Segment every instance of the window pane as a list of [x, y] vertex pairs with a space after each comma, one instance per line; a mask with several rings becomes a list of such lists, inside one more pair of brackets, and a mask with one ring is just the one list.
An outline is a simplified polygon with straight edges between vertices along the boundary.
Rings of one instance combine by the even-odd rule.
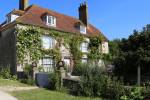
[[47, 36], [43, 36], [42, 39], [42, 45], [44, 49], [48, 49], [53, 48], [53, 41], [55, 41], [51, 38]]
[[88, 43], [87, 42], [83, 42], [82, 44], [81, 42], [81, 47], [80, 48], [82, 52], [88, 52]]
[[87, 59], [86, 58], [82, 58], [82, 63], [87, 63]]
[[42, 65], [45, 72], [47, 72], [54, 71], [53, 64], [53, 59], [49, 57], [46, 57], [42, 59]]
[[86, 34], [86, 27], [84, 26], [80, 26], [80, 32], [84, 34]]
[[56, 18], [52, 16], [48, 16], [48, 19], [47, 24], [51, 26], [56, 26]]

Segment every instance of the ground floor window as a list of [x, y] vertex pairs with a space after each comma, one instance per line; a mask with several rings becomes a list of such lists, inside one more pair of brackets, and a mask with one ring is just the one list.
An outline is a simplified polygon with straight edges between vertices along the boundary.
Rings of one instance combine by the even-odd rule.
[[50, 57], [43, 57], [42, 60], [42, 64], [44, 72], [50, 72], [54, 71], [54, 67], [52, 66], [54, 66], [54, 62], [52, 58]]
[[87, 58], [82, 58], [81, 61], [83, 63], [87, 63]]

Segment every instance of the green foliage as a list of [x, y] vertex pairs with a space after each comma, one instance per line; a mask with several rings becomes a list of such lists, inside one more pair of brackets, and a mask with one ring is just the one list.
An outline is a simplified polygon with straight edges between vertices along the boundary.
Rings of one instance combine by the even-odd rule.
[[118, 43], [120, 52], [114, 61], [115, 67], [115, 74], [119, 76], [123, 76], [125, 81], [129, 82], [131, 83], [130, 79], [135, 81], [137, 72], [137, 67], [140, 66], [142, 71], [142, 74], [143, 76], [149, 73], [150, 69], [149, 67], [150, 63], [150, 31], [149, 29], [150, 27], [148, 24], [141, 32], [139, 32], [135, 30], [133, 33], [133, 35], [130, 35], [128, 39], [123, 39]]
[[90, 53], [88, 54], [88, 58], [91, 60], [97, 60], [102, 58], [102, 53], [100, 51], [101, 46], [100, 45], [102, 41], [102, 37], [92, 37], [91, 39], [90, 37], [89, 50], [90, 48]]
[[60, 72], [57, 71], [53, 73], [50, 73], [50, 78], [49, 76], [50, 83], [50, 87], [48, 87], [52, 90], [55, 90], [60, 91], [61, 89], [61, 79]]
[[76, 37], [72, 37], [71, 40], [70, 44], [69, 42], [70, 51], [73, 56], [73, 59], [76, 67], [80, 62], [82, 60], [80, 60], [83, 54], [82, 53], [79, 48], [82, 41], [84, 40], [82, 36], [78, 35]]
[[118, 39], [116, 39], [112, 41], [109, 41], [109, 49], [110, 53], [109, 51], [109, 56], [105, 56], [107, 57], [109, 58], [105, 58], [112, 62], [115, 58], [117, 58], [120, 52], [120, 50], [119, 45], [121, 41]]
[[16, 34], [17, 32], [17, 57], [18, 63], [23, 63], [25, 57], [28, 56], [30, 57], [31, 61], [37, 61], [41, 56], [40, 47], [41, 49], [41, 40], [40, 38], [41, 34], [39, 34], [39, 31], [34, 29], [35, 28], [29, 28], [25, 29], [17, 29]]
[[123, 100], [144, 100], [144, 97], [142, 95], [142, 88], [138, 87], [134, 87], [136, 88], [133, 88], [128, 96], [126, 95], [121, 96], [120, 99]]
[[1, 69], [0, 73], [0, 77], [6, 79], [11, 79], [12, 75], [11, 74], [10, 68], [9, 67], [5, 67]]
[[[80, 45], [80, 43], [84, 40], [84, 36], [77, 34], [68, 33], [56, 31], [54, 30], [46, 30], [42, 28], [26, 26], [26, 29], [17, 29], [16, 33], [17, 35], [17, 59], [18, 63], [24, 64], [23, 63], [25, 58], [28, 57], [30, 58], [30, 62], [37, 61], [41, 58], [44, 56], [42, 55], [48, 55], [54, 57], [54, 58], [56, 62], [60, 60], [61, 58], [60, 50], [59, 49], [61, 44], [70, 48], [70, 52], [72, 53], [74, 61], [76, 62], [75, 64], [79, 62], [79, 60], [82, 56], [82, 54], [79, 49]], [[41, 36], [44, 35], [50, 36], [55, 38], [57, 42], [56, 47], [53, 49], [47, 49], [49, 50], [42, 49]]]
[[26, 73], [27, 78], [31, 76], [33, 70], [31, 65], [29, 64], [25, 64], [24, 69], [25, 75]]
[[86, 68], [87, 66], [88, 65], [84, 63], [80, 63], [78, 64], [74, 67], [74, 69], [72, 75], [81, 76]]
[[88, 96], [101, 97], [108, 98], [112, 100], [113, 98], [113, 100], [117, 100], [121, 97], [120, 96], [124, 94], [124, 88], [122, 84], [121, 86], [121, 84], [117, 79], [113, 79], [107, 75], [106, 71], [100, 67], [94, 65], [88, 64], [85, 66], [84, 64], [82, 69], [81, 82], [80, 80], [79, 84], [74, 84], [72, 88], [71, 87], [71, 92], [72, 90], [74, 94], [84, 96]]
[[35, 85], [35, 80], [33, 78], [33, 70], [31, 65], [29, 64], [25, 64], [24, 68], [24, 72], [26, 77], [24, 77], [24, 79], [19, 80], [23, 83], [30, 85]]
[[19, 82], [24, 83], [28, 85], [35, 85], [35, 80], [30, 76], [27, 78], [19, 80], [21, 81]]
[[11, 67], [5, 67], [1, 69], [0, 74], [0, 78], [5, 79], [6, 79], [15, 80], [13, 81], [17, 80], [17, 76], [16, 75], [12, 75], [10, 68]]

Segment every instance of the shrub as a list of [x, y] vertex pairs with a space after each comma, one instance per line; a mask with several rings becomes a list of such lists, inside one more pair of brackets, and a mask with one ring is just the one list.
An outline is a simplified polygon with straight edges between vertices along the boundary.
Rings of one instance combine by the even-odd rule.
[[27, 77], [29, 78], [21, 79], [20, 82], [23, 83], [30, 85], [35, 85], [35, 80], [31, 77]]
[[87, 65], [83, 63], [80, 63], [76, 64], [76, 65], [73, 70], [72, 75], [81, 76], [86, 68]]
[[142, 93], [144, 96], [144, 100], [150, 100], [150, 83], [148, 81], [146, 85], [143, 89], [143, 93]]
[[33, 78], [33, 73], [32, 66], [29, 64], [25, 64], [24, 70], [25, 74], [25, 75], [24, 79], [19, 80], [23, 83], [30, 85], [35, 85], [35, 80]]
[[144, 98], [142, 94], [142, 88], [140, 87], [136, 87], [132, 88], [132, 89], [129, 95], [124, 95], [119, 98], [122, 100], [143, 100]]
[[73, 92], [74, 90], [75, 94], [83, 96], [92, 96], [108, 98], [112, 100], [112, 99], [117, 100], [121, 97], [120, 96], [124, 94], [124, 88], [122, 84], [121, 86], [121, 83], [116, 79], [114, 78], [113, 80], [109, 75], [108, 77], [107, 73], [104, 68], [98, 67], [98, 66], [94, 64], [95, 65], [90, 64], [86, 64], [86, 65], [80, 67], [82, 67], [82, 71], [81, 80], [79, 83], [79, 85], [77, 84], [74, 85], [74, 89], [73, 87], [72, 90]]
[[0, 74], [1, 77], [5, 79], [10, 79], [12, 77], [11, 72], [9, 67], [4, 67], [6, 68], [2, 68]]
[[59, 90], [57, 91], [61, 90], [61, 77], [59, 72], [53, 72], [55, 73], [50, 73], [50, 78], [49, 76], [50, 84], [49, 88], [52, 90]]

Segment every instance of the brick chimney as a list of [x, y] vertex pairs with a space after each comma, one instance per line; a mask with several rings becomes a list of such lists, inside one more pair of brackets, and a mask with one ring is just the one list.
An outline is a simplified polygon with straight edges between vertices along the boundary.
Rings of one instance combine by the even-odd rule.
[[19, 10], [25, 10], [28, 6], [28, 0], [19, 0]]
[[87, 2], [83, 2], [85, 3], [80, 4], [80, 6], [78, 10], [79, 10], [79, 20], [82, 21], [85, 26], [88, 26], [88, 7]]

